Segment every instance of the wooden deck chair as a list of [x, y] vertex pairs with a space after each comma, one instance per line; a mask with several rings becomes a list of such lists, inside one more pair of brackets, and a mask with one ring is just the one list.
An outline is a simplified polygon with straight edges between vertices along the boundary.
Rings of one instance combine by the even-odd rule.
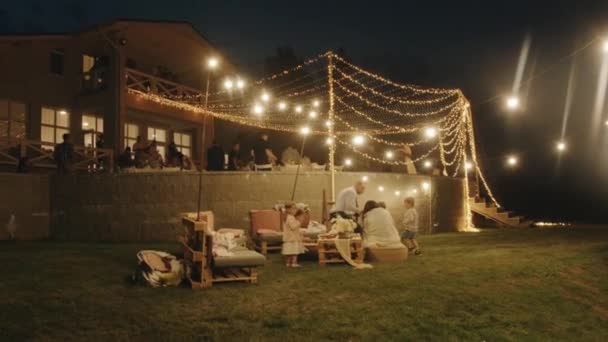
[[250, 233], [256, 250], [266, 256], [268, 251], [277, 250], [281, 250], [282, 246], [282, 230], [283, 218], [280, 211], [271, 209], [267, 210], [250, 210], [250, 223], [251, 229]]
[[185, 229], [185, 235], [178, 239], [184, 247], [184, 258], [188, 260], [192, 263], [193, 267], [188, 277], [193, 289], [211, 287], [215, 282], [245, 281], [251, 283], [257, 283], [257, 267], [265, 264], [265, 257], [257, 252], [249, 250], [245, 248], [233, 251], [231, 256], [213, 256], [213, 238], [214, 232], [212, 212], [205, 212], [201, 217], [200, 221], [196, 221], [196, 213], [189, 213], [184, 216], [182, 221]]

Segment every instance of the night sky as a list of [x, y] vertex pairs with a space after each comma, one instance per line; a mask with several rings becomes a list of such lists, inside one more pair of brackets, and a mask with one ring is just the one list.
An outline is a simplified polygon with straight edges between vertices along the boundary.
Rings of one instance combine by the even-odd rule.
[[[608, 109], [603, 111], [599, 137], [593, 141], [589, 133], [592, 129], [592, 112], [602, 57], [601, 46], [603, 37], [608, 38], [608, 1], [479, 1], [473, 2], [451, 1], [284, 1], [59, 1], [3, 1], [0, 5], [0, 32], [55, 32], [68, 31], [116, 18], [175, 20], [188, 21], [217, 46], [241, 69], [254, 76], [261, 76], [265, 57], [273, 54], [277, 46], [292, 46], [300, 57], [309, 57], [330, 49], [343, 48], [354, 63], [398, 81], [443, 87], [461, 88], [472, 104], [482, 165], [498, 197], [507, 207], [537, 218], [555, 218], [591, 222], [608, 222], [608, 126], [602, 125], [608, 118]], [[511, 92], [521, 46], [526, 34], [531, 37], [531, 48], [523, 79], [537, 76], [522, 89], [525, 108], [515, 114], [504, 110], [503, 96]], [[554, 146], [560, 136], [569, 71], [573, 62], [575, 69], [575, 88], [571, 113], [566, 132], [568, 150], [559, 161]], [[506, 170], [504, 159], [508, 153], [518, 153], [522, 164], [515, 170]], [[571, 58], [564, 57], [595, 39], [594, 43]]]

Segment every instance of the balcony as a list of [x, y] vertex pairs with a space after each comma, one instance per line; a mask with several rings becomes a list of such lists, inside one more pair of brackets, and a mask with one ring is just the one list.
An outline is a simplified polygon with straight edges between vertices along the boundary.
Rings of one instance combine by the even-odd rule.
[[199, 103], [203, 93], [198, 89], [193, 88], [171, 81], [130, 68], [126, 68], [126, 82], [127, 90], [139, 93], [154, 94], [165, 98], [178, 100], [182, 102], [194, 104]]

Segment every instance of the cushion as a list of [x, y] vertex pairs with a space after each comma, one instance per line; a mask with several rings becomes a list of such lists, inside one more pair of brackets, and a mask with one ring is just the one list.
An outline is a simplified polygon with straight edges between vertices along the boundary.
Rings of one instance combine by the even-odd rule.
[[384, 247], [372, 247], [368, 248], [366, 254], [369, 261], [376, 262], [398, 262], [407, 260], [408, 256], [408, 248], [402, 244], [392, 246]]
[[282, 243], [282, 234], [278, 234], [280, 235], [257, 235], [254, 239], [258, 241], [265, 241], [269, 243]]
[[261, 229], [269, 229], [281, 232], [281, 213], [278, 211], [270, 209], [272, 210], [251, 210], [250, 213], [251, 226], [252, 234], [255, 235]]
[[270, 229], [260, 229], [256, 232], [260, 235], [277, 236], [282, 236], [282, 232]]
[[250, 250], [242, 250], [234, 251], [232, 256], [218, 256], [214, 258], [214, 263], [215, 267], [248, 267], [259, 266], [264, 265], [266, 258], [261, 254], [257, 252]]

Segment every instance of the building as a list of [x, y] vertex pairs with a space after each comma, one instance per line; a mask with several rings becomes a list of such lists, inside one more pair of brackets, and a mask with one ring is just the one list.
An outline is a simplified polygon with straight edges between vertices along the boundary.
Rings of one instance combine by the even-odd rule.
[[[27, 154], [39, 156], [36, 161], [43, 165], [44, 153], [62, 140], [63, 133], [70, 133], [78, 152], [89, 152], [96, 147], [96, 133], [103, 133], [106, 152], [114, 156], [133, 144], [137, 136], [149, 141], [157, 140], [160, 152], [164, 154], [166, 145], [174, 140], [181, 151], [196, 161], [204, 160], [205, 147], [213, 138], [213, 119], [202, 114], [161, 105], [137, 96], [130, 90], [158, 93], [160, 95], [200, 102], [204, 99], [208, 74], [205, 62], [210, 56], [219, 57], [222, 62], [222, 70], [211, 74], [211, 87], [219, 82], [212, 81], [234, 70], [211, 44], [187, 22], [117, 20], [106, 24], [88, 28], [78, 32], [55, 34], [25, 34], [0, 36], [0, 151], [0, 162], [7, 164], [16, 162], [8, 151], [21, 141], [20, 149]], [[46, 163], [51, 165], [53, 161], [47, 158]]]

